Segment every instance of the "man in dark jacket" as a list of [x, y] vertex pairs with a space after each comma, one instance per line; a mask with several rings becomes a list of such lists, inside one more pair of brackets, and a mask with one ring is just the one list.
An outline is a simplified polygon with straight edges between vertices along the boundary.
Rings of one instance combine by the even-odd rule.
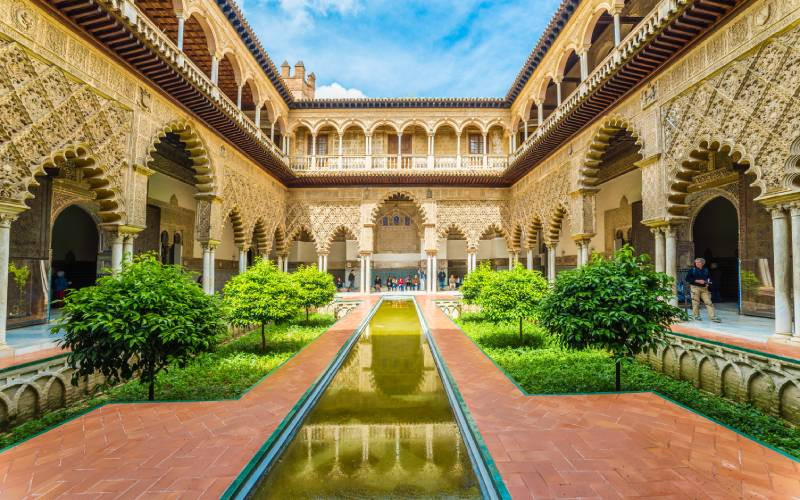
[[692, 301], [693, 316], [695, 320], [700, 320], [700, 301], [702, 300], [706, 307], [710, 320], [714, 322], [720, 322], [715, 313], [715, 309], [711, 299], [709, 288], [711, 281], [709, 270], [705, 268], [705, 259], [701, 258], [696, 258], [694, 262], [694, 267], [690, 269], [686, 276], [685, 280], [690, 286]]

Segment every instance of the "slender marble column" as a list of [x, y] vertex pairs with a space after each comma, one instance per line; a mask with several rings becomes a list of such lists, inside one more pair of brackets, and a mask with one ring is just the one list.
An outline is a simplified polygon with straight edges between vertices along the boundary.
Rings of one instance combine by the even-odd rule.
[[122, 267], [123, 256], [124, 236], [117, 231], [111, 231], [111, 264], [112, 274], [117, 274], [121, 271]]
[[487, 132], [483, 132], [482, 135], [482, 145], [483, 161], [483, 165], [484, 167], [488, 167], [488, 160], [487, 139]]
[[283, 257], [279, 255], [277, 258], [277, 266], [280, 271], [283, 271], [284, 269], [283, 261]]
[[785, 209], [782, 205], [771, 208], [773, 228], [774, 274], [775, 310], [775, 334], [783, 336], [790, 336], [792, 331], [792, 304], [790, 298], [790, 253], [789, 220]]
[[580, 77], [581, 81], [587, 80], [588, 76], [588, 51], [584, 50], [579, 54], [580, 60]]
[[178, 50], [183, 51], [184, 38], [185, 20], [184, 16], [182, 14], [177, 16], [178, 27], [177, 42], [177, 46]]
[[437, 256], [435, 254], [432, 258], [432, 292], [438, 292], [438, 278], [436, 275], [438, 272]]
[[284, 255], [283, 258], [283, 271], [287, 273], [288, 273], [289, 262], [288, 255]]
[[457, 132], [457, 141], [456, 162], [456, 168], [460, 168], [461, 166], [462, 161], [461, 152], [461, 134]]
[[800, 204], [795, 203], [790, 206], [791, 224], [792, 273], [793, 295], [794, 329], [791, 341], [800, 342]]
[[133, 258], [134, 249], [134, 243], [135, 235], [127, 235], [124, 240], [123, 247], [123, 262], [131, 262]]
[[238, 266], [238, 273], [241, 274], [247, 271], [247, 250], [243, 247], [239, 247]]
[[539, 102], [541, 103], [537, 103], [537, 123], [540, 127], [541, 126], [544, 120], [543, 102]]
[[366, 280], [365, 286], [366, 292], [368, 295], [371, 291], [372, 282], [371, 275], [371, 255], [367, 254], [365, 257]]
[[676, 287], [677, 273], [677, 247], [676, 228], [672, 226], [664, 226], [665, 242], [665, 271], [667, 275], [673, 278], [673, 293], [669, 300], [670, 304], [677, 306], [677, 291]]
[[0, 215], [0, 351], [9, 348], [6, 341], [6, 332], [8, 301], [8, 288], [9, 284], [8, 275], [8, 270], [10, 250], [10, 227], [12, 222], [16, 219], [16, 215], [10, 215], [4, 213]]
[[207, 242], [202, 244], [203, 256], [203, 268], [202, 279], [203, 289], [206, 294], [211, 294], [211, 251], [210, 247]]
[[216, 289], [215, 284], [216, 271], [215, 260], [215, 254], [216, 244], [210, 246], [210, 273], [209, 277], [210, 281], [210, 289], [209, 293], [214, 294]]
[[323, 254], [323, 271], [326, 272], [328, 271], [328, 254]]
[[556, 278], [556, 255], [555, 253], [556, 247], [555, 243], [546, 245], [547, 251], [547, 277], [549, 282], [554, 282]]
[[654, 263], [655, 271], [665, 273], [665, 241], [664, 234], [660, 228], [652, 228], [651, 231], [654, 236], [655, 245], [654, 254]]
[[615, 47], [620, 45], [621, 41], [621, 21], [619, 13], [614, 13], [613, 18], [614, 42]]
[[526, 253], [526, 266], [528, 270], [533, 270], [533, 251], [532, 249], [528, 249]]
[[560, 106], [562, 102], [562, 83], [560, 80], [556, 81], [556, 88], [557, 102], [557, 106]]
[[210, 78], [213, 84], [216, 85], [218, 84], [219, 58], [215, 55], [212, 55], [211, 63], [212, 63], [211, 69], [211, 73]]

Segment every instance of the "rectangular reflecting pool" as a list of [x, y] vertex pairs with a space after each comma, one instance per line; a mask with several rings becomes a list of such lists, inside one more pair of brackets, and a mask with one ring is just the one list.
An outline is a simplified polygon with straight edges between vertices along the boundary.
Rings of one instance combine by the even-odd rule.
[[480, 498], [481, 491], [417, 314], [414, 302], [410, 300], [385, 300], [381, 304], [326, 390], [305, 420], [294, 438], [252, 494], [251, 498], [444, 498]]

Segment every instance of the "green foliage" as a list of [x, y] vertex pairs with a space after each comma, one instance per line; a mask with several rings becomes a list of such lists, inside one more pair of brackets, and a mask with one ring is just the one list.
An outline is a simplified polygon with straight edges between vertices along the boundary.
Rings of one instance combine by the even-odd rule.
[[[521, 347], [516, 345], [514, 329], [492, 323], [476, 315], [464, 315], [457, 321], [463, 330], [503, 369], [529, 394], [553, 394], [607, 392], [615, 389], [615, 360], [606, 351], [593, 349], [579, 351], [563, 349], [553, 337], [538, 328], [525, 337], [526, 343]], [[688, 382], [673, 379], [636, 361], [621, 364], [625, 382], [620, 389], [628, 391], [655, 391], [707, 416], [800, 458], [800, 428], [793, 427], [780, 419], [766, 414], [748, 405], [729, 401], [718, 396], [701, 391]]]
[[301, 306], [305, 308], [306, 314], [308, 320], [310, 307], [321, 307], [330, 303], [335, 298], [336, 288], [332, 276], [326, 272], [320, 271], [314, 266], [301, 266], [291, 276], [298, 287], [299, 291], [299, 298]]
[[464, 301], [468, 304], [477, 304], [482, 289], [487, 279], [494, 273], [489, 262], [483, 262], [465, 277], [460, 289]]
[[[157, 400], [215, 400], [238, 397], [274, 369], [316, 338], [336, 321], [332, 315], [313, 315], [309, 322], [300, 323], [300, 317], [295, 322], [267, 327], [272, 340], [269, 353], [260, 354], [260, 334], [255, 331], [218, 347], [215, 351], [197, 356], [184, 367], [173, 367], [168, 371], [161, 371], [156, 377]], [[17, 443], [55, 425], [60, 424], [99, 404], [117, 401], [138, 401], [147, 397], [148, 387], [135, 380], [113, 388], [106, 393], [92, 397], [65, 408], [49, 412], [39, 418], [27, 421], [0, 435], [0, 449]]]
[[752, 271], [740, 270], [740, 278], [743, 295], [748, 298], [751, 298], [752, 296], [757, 294], [758, 289], [761, 285], [759, 278]]
[[30, 274], [30, 270], [27, 265], [16, 266], [13, 262], [8, 262], [8, 271], [13, 277], [14, 281], [18, 288], [20, 297], [22, 297], [24, 293], [24, 288], [29, 278]]
[[607, 260], [596, 254], [589, 264], [580, 268], [559, 274], [552, 293], [542, 301], [539, 317], [542, 326], [557, 336], [562, 347], [573, 349], [597, 348], [609, 351], [617, 363], [619, 375], [619, 363], [651, 348], [656, 347], [673, 322], [684, 317], [684, 312], [661, 299], [672, 295], [671, 280], [667, 275], [653, 271], [644, 258], [635, 256], [631, 247], [626, 245]]
[[531, 319], [537, 314], [539, 303], [548, 292], [548, 283], [539, 272], [527, 269], [518, 263], [513, 269], [505, 271], [491, 272], [486, 276], [477, 301], [481, 305], [484, 316], [496, 322], [518, 322], [520, 339], [522, 338], [523, 328], [523, 320]]
[[298, 286], [290, 279], [288, 274], [281, 272], [271, 261], [258, 259], [255, 264], [242, 273], [230, 278], [223, 288], [224, 308], [229, 321], [233, 324], [239, 326], [261, 325], [262, 339], [262, 351], [266, 353], [266, 338], [265, 327], [268, 322], [280, 323], [290, 320], [296, 315], [300, 306]]
[[149, 386], [149, 398], [154, 399], [154, 381], [158, 373], [170, 366], [183, 366], [194, 356], [212, 348], [226, 330], [217, 299], [206, 295], [194, 282], [190, 273], [177, 266], [162, 265], [152, 255], [146, 254], [125, 265], [117, 277], [107, 276], [99, 279], [97, 285], [74, 291], [65, 298], [62, 316], [53, 328], [53, 332], [64, 331], [64, 337], [58, 341], [60, 346], [70, 350], [68, 362], [74, 368], [73, 383], [83, 376], [98, 372], [104, 375], [110, 384], [128, 380], [137, 375], [141, 381]]

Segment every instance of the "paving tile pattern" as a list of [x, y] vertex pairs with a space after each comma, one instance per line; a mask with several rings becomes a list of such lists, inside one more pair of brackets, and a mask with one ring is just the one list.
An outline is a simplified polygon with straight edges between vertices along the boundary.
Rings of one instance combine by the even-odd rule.
[[126, 498], [218, 498], [239, 473], [315, 379], [321, 374], [373, 304], [374, 298], [338, 322], [324, 334], [239, 400], [191, 403], [143, 403], [106, 405], [0, 454], [0, 498], [9, 499], [37, 497]]
[[419, 298], [426, 321], [513, 498], [619, 498], [623, 497], [670, 498], [800, 498], [800, 464], [753, 441], [650, 393], [610, 395], [526, 396], [427, 298]]

